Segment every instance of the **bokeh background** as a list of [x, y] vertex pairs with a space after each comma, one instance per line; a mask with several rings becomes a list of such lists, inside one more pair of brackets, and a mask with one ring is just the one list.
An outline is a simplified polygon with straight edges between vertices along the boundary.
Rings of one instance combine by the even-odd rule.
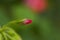
[[11, 27], [21, 36], [23, 40], [60, 40], [60, 1], [58, 0], [48, 0], [49, 5], [48, 8], [48, 9], [41, 13], [37, 13], [33, 12], [27, 7], [26, 6], [23, 1], [24, 0], [0, 0], [0, 24], [1, 26], [13, 20], [18, 19], [22, 19], [27, 18], [32, 19], [33, 23], [32, 21], [32, 24], [28, 25], [23, 25], [17, 26], [13, 25], [9, 26]]

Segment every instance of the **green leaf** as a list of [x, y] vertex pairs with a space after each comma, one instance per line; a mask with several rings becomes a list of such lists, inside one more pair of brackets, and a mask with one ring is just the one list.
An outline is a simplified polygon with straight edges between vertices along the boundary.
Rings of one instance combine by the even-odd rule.
[[5, 33], [10, 39], [15, 40], [21, 40], [21, 37], [11, 28], [7, 28], [7, 31]]
[[12, 28], [8, 27], [4, 27], [0, 28], [2, 29], [0, 33], [0, 40], [4, 39], [2, 40], [9, 40], [7, 39], [14, 40], [22, 40], [22, 39]]

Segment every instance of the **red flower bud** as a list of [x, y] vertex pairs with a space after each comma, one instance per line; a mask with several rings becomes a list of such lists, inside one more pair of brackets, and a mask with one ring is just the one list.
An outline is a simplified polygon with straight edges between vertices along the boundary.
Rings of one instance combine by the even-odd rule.
[[33, 22], [32, 21], [31, 19], [24, 19], [23, 23], [25, 24], [29, 24]]

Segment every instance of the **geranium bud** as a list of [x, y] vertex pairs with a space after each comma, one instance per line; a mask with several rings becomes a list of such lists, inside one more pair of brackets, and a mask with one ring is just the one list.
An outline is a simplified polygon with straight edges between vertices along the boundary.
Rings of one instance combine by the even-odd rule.
[[47, 0], [26, 0], [26, 3], [29, 8], [31, 8], [32, 11], [36, 12], [40, 12], [44, 11], [47, 7], [47, 3], [48, 5]]
[[24, 19], [23, 23], [25, 24], [29, 24], [33, 22], [32, 21], [31, 19]]

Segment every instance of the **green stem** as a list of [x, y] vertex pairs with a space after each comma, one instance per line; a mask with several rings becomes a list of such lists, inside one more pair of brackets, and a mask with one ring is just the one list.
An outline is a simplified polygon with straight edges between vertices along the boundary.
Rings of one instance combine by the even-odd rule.
[[2, 36], [0, 32], [0, 40], [2, 40]]
[[19, 24], [23, 22], [25, 20], [16, 20], [12, 21], [2, 26], [4, 27], [8, 26], [12, 24], [15, 25], [13, 24], [18, 24], [19, 22]]

